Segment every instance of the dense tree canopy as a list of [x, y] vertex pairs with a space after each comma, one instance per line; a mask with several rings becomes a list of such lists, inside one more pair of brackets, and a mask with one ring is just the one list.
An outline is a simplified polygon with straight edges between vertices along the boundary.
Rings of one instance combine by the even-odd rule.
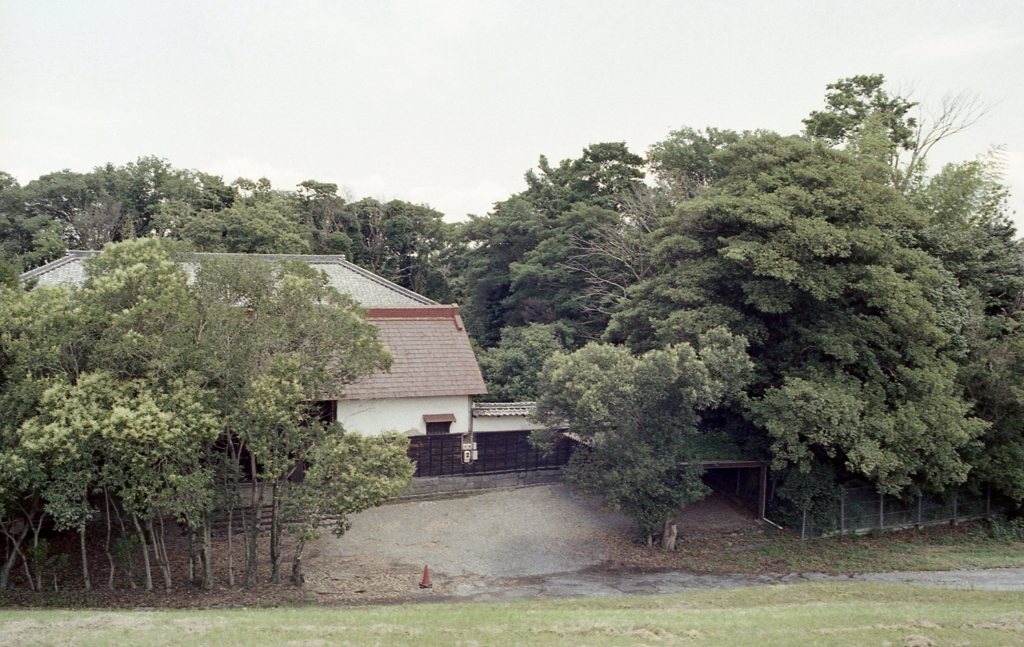
[[[325, 276], [300, 261], [272, 263], [257, 257], [196, 261], [183, 255], [172, 241], [151, 237], [107, 246], [103, 253], [87, 261], [86, 282], [80, 287], [0, 289], [0, 504], [5, 534], [12, 518], [38, 533], [47, 517], [59, 528], [75, 528], [83, 537], [83, 576], [90, 585], [84, 545], [85, 527], [95, 513], [95, 494], [103, 494], [108, 509], [125, 516], [145, 559], [145, 588], [153, 588], [150, 558], [154, 558], [168, 588], [172, 575], [163, 540], [163, 518], [173, 515], [201, 544], [196, 572], [204, 589], [212, 586], [209, 528], [214, 514], [241, 514], [246, 552], [245, 584], [256, 584], [259, 528], [264, 501], [272, 507], [270, 551], [273, 581], [281, 580], [281, 532], [286, 521], [354, 511], [361, 505], [377, 505], [407, 483], [411, 470], [401, 441], [385, 438], [353, 440], [339, 427], [324, 428], [310, 403], [320, 398], [341, 396], [345, 383], [390, 365], [390, 357], [354, 302], [330, 287]], [[367, 474], [344, 468], [344, 478], [332, 490], [341, 500], [310, 496], [288, 478], [305, 463], [323, 480], [340, 468], [330, 448], [347, 445], [351, 461], [369, 466]], [[27, 538], [8, 536], [14, 547], [0, 574], [2, 585]], [[248, 472], [250, 500], [238, 500], [243, 470]], [[108, 524], [107, 550], [115, 579]], [[183, 261], [192, 266], [192, 281]]]

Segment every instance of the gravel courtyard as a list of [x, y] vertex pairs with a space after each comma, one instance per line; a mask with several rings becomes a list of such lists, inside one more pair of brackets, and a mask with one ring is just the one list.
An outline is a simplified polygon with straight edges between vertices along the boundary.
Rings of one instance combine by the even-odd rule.
[[[429, 566], [433, 588], [421, 595], [450, 596], [510, 595], [514, 589], [526, 594], [543, 594], [537, 587], [553, 586], [552, 595], [586, 595], [574, 584], [566, 591], [566, 577], [582, 580], [585, 575], [596, 582], [606, 578], [602, 566], [630, 564], [631, 557], [644, 551], [633, 544], [634, 525], [622, 514], [602, 508], [596, 498], [580, 494], [563, 485], [548, 485], [445, 499], [401, 501], [352, 516], [352, 529], [341, 538], [326, 536], [307, 548], [306, 587], [326, 601], [337, 600], [398, 598], [420, 593], [419, 584], [424, 565]], [[758, 527], [748, 514], [714, 495], [679, 516], [681, 533], [741, 531]]]
[[[642, 560], [650, 552], [632, 543], [634, 528], [625, 515], [602, 508], [595, 498], [580, 494], [562, 485], [549, 485], [445, 499], [401, 501], [354, 515], [352, 530], [340, 539], [328, 535], [307, 547], [306, 589], [324, 603], [391, 602], [442, 600], [500, 601], [552, 597], [597, 597], [644, 594], [668, 594], [696, 590], [816, 581], [857, 581], [966, 588], [1024, 589], [1024, 569], [996, 569], [980, 571], [882, 573], [849, 576], [808, 573], [739, 574], [700, 574], [646, 567]], [[747, 512], [715, 494], [686, 510], [678, 520], [681, 535], [738, 534], [760, 527]], [[424, 565], [429, 565], [432, 589], [419, 588]]]

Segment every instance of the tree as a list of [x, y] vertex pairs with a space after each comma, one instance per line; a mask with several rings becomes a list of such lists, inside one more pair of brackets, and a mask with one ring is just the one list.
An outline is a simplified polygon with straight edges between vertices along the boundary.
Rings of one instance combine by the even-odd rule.
[[254, 205], [239, 204], [216, 211], [202, 210], [180, 229], [180, 236], [194, 245], [198, 251], [258, 254], [302, 254], [310, 252], [311, 246], [302, 236], [305, 232], [301, 225], [285, 214], [280, 206], [267, 202], [258, 202]]
[[550, 444], [566, 426], [582, 440], [566, 468], [568, 482], [601, 495], [609, 506], [622, 510], [637, 524], [641, 536], [650, 538], [680, 508], [708, 493], [700, 478], [702, 470], [696, 461], [703, 459], [702, 444], [709, 440], [700, 434], [701, 411], [717, 406], [738, 393], [747, 380], [751, 364], [745, 353], [746, 341], [718, 328], [703, 334], [698, 341], [699, 353], [685, 343], [633, 357], [626, 348], [592, 343], [571, 354], [556, 354], [544, 364], [536, 415], [548, 430], [536, 434], [535, 441]]
[[479, 364], [487, 386], [488, 395], [475, 397], [476, 401], [508, 402], [513, 401], [536, 401], [540, 394], [538, 378], [545, 361], [556, 353], [567, 350], [566, 339], [571, 336], [571, 331], [558, 324], [534, 324], [522, 327], [510, 327], [502, 329], [501, 340], [498, 345], [483, 352], [478, 358]]
[[637, 351], [674, 345], [721, 325], [748, 339], [758, 378], [747, 389], [742, 408], [716, 411], [717, 423], [738, 441], [772, 459], [776, 471], [793, 465], [805, 473], [819, 463], [833, 465], [839, 473], [867, 479], [889, 494], [925, 489], [939, 492], [965, 481], [969, 467], [960, 453], [981, 435], [987, 424], [971, 415], [958, 383], [956, 358], [963, 352], [971, 318], [970, 297], [940, 263], [915, 246], [914, 234], [926, 224], [901, 195], [886, 184], [886, 171], [874, 160], [795, 138], [761, 133], [745, 137], [714, 155], [727, 173], [697, 199], [683, 203], [656, 233], [656, 277], [636, 286], [609, 328], [608, 339], [628, 342]]
[[[191, 545], [199, 538], [200, 587], [213, 587], [210, 524], [218, 505], [236, 511], [242, 457], [249, 461], [253, 498], [245, 512], [248, 584], [255, 584], [256, 548], [262, 501], [268, 498], [274, 509], [271, 556], [276, 578], [280, 579], [282, 504], [288, 496], [288, 477], [323, 439], [309, 402], [340, 395], [345, 383], [388, 366], [391, 360], [355, 302], [331, 288], [325, 275], [300, 262], [271, 263], [260, 258], [213, 259], [199, 263], [180, 253], [180, 245], [171, 240], [148, 238], [113, 244], [86, 263], [86, 281], [81, 287], [41, 288], [30, 292], [0, 287], [0, 506], [5, 534], [38, 583], [41, 571], [31, 564], [30, 553], [42, 551], [39, 535], [45, 516], [61, 528], [77, 528], [82, 538], [93, 511], [90, 495], [103, 493], [108, 510], [123, 510], [134, 528], [146, 566], [146, 587], [152, 588], [151, 556], [170, 587], [172, 576], [164, 542], [164, 519], [171, 515], [188, 530]], [[17, 518], [31, 531], [16, 536], [7, 532], [7, 521]], [[0, 568], [0, 582], [6, 583], [14, 555]], [[109, 525], [106, 545], [114, 584]], [[83, 552], [83, 574], [89, 583], [88, 565]]]
[[368, 437], [346, 432], [335, 422], [322, 431], [322, 436], [307, 456], [309, 463], [304, 482], [296, 487], [296, 491], [288, 504], [289, 530], [296, 535], [297, 541], [291, 576], [292, 583], [299, 587], [303, 582], [302, 556], [305, 543], [319, 537], [324, 526], [328, 524], [335, 535], [341, 537], [350, 527], [349, 515], [377, 506], [405, 492], [415, 469], [407, 455], [408, 439], [400, 435], [385, 435]]
[[398, 200], [382, 203], [373, 199], [363, 199], [350, 205], [350, 225], [346, 236], [351, 242], [351, 260], [356, 263], [402, 286], [437, 300], [446, 301], [451, 299], [445, 255], [449, 245], [450, 226], [443, 222], [443, 214], [425, 205], [417, 205]]
[[713, 184], [726, 173], [726, 169], [714, 160], [713, 154], [725, 147], [739, 140], [740, 134], [733, 131], [710, 128], [699, 131], [692, 128], [685, 127], [677, 131], [670, 132], [668, 138], [651, 146], [647, 154], [647, 162], [655, 176], [668, 188], [677, 200], [694, 198], [702, 191]]
[[899, 95], [892, 96], [883, 89], [884, 75], [857, 75], [828, 85], [825, 110], [812, 112], [804, 122], [807, 137], [824, 140], [834, 146], [845, 144], [851, 149], [889, 165], [889, 183], [903, 193], [910, 192], [924, 177], [927, 155], [937, 143], [969, 128], [985, 117], [990, 108], [968, 93], [945, 96], [936, 107], [918, 115], [910, 115], [910, 111], [919, 104]]
[[910, 198], [917, 208], [927, 215], [932, 224], [963, 228], [974, 225], [997, 226], [1009, 222], [1006, 214], [1009, 191], [1002, 182], [1003, 161], [999, 151], [995, 150], [974, 159], [958, 164], [947, 164], [936, 174], [922, 182], [919, 188], [914, 190]]
[[597, 255], [584, 265], [579, 262], [580, 251], [606, 231], [620, 225], [624, 217], [618, 212], [623, 202], [643, 190], [643, 159], [632, 153], [621, 142], [590, 145], [577, 160], [564, 160], [555, 168], [541, 155], [538, 172], [531, 170], [526, 173], [527, 190], [497, 205], [487, 217], [473, 217], [460, 228], [460, 237], [466, 246], [462, 259], [469, 324], [476, 339], [486, 348], [498, 342], [501, 328], [562, 320], [574, 328], [575, 345], [599, 336], [608, 322], [601, 292], [590, 299], [590, 287], [595, 277], [601, 278], [618, 270], [617, 264]]
[[918, 104], [899, 96], [890, 96], [882, 87], [885, 81], [883, 74], [852, 76], [827, 85], [826, 108], [821, 111], [813, 111], [804, 122], [808, 136], [825, 139], [835, 145], [855, 139], [872, 116], [879, 118], [886, 131], [887, 138], [895, 145], [908, 151], [915, 147], [914, 134], [918, 123], [916, 118], [907, 114]]
[[[223, 441], [227, 453], [222, 478], [232, 515], [236, 504], [230, 496], [240, 488], [239, 460], [246, 459], [251, 482], [249, 504], [241, 508], [246, 548], [246, 586], [256, 585], [257, 536], [268, 491], [274, 515], [274, 536], [280, 539], [280, 510], [286, 479], [300, 459], [311, 451], [314, 437], [309, 427], [308, 402], [342, 395], [343, 386], [361, 376], [390, 367], [390, 357], [379, 341], [377, 328], [366, 322], [361, 309], [346, 295], [339, 294], [328, 284], [326, 276], [300, 261], [270, 263], [260, 258], [205, 259], [196, 270], [196, 290], [200, 315], [197, 345], [203, 351], [205, 384], [215, 392], [216, 407], [221, 413]], [[280, 577], [279, 543], [274, 544], [275, 577]]]

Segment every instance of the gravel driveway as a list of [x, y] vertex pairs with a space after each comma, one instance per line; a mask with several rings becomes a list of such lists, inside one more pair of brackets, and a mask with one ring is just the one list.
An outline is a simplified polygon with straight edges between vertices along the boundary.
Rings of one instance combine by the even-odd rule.
[[366, 511], [352, 517], [352, 530], [341, 538], [318, 542], [316, 560], [367, 558], [372, 561], [421, 567], [426, 564], [438, 576], [522, 577], [581, 570], [608, 559], [608, 537], [630, 532], [631, 522], [621, 513], [600, 510], [594, 498], [578, 495], [562, 484], [488, 493], [449, 499], [401, 502]]
[[[679, 571], [653, 572], [610, 571], [602, 566], [619, 560], [618, 551], [625, 551], [634, 527], [624, 515], [602, 509], [594, 498], [575, 493], [564, 485], [549, 485], [449, 499], [399, 502], [354, 515], [352, 530], [341, 538], [326, 536], [308, 547], [306, 590], [317, 594], [323, 602], [446, 600], [498, 601], [550, 597], [597, 597], [648, 594], [668, 594], [696, 590], [817, 581], [854, 581], [981, 589], [1024, 590], [1024, 569], [998, 569], [975, 571], [860, 574], [853, 577], [803, 573], [756, 575], [698, 575]], [[419, 584], [424, 565], [429, 565], [433, 588], [421, 591]]]

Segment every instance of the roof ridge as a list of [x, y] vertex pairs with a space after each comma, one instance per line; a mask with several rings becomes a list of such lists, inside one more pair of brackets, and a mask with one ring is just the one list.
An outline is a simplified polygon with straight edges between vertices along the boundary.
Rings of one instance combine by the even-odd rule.
[[67, 250], [64, 256], [22, 273], [18, 278], [22, 280], [37, 278], [71, 263], [81, 259], [96, 255], [99, 251], [83, 250]]
[[[259, 257], [272, 261], [289, 259], [300, 260], [308, 264], [336, 264], [368, 280], [385, 289], [426, 306], [440, 306], [444, 305], [397, 284], [368, 270], [346, 260], [343, 255], [262, 254], [218, 252], [193, 252], [189, 255], [197, 260], [206, 257]], [[100, 250], [67, 250], [64, 256], [20, 275], [21, 280], [37, 278], [78, 260], [99, 254]]]

